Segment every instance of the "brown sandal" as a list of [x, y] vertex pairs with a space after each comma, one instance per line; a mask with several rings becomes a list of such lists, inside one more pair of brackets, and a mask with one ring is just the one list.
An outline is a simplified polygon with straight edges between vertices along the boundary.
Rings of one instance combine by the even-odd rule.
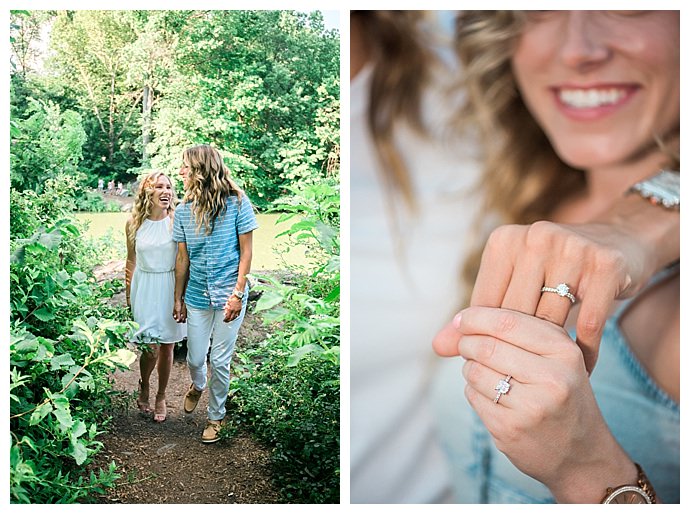
[[167, 415], [167, 407], [165, 398], [165, 394], [157, 394], [156, 397], [154, 414], [153, 419], [156, 422], [165, 422]]
[[139, 388], [137, 401], [137, 405], [141, 414], [147, 414], [151, 413], [151, 409], [149, 403], [149, 396], [148, 391], [144, 399], [143, 396], [143, 391], [142, 382], [140, 379], [138, 383], [139, 384]]

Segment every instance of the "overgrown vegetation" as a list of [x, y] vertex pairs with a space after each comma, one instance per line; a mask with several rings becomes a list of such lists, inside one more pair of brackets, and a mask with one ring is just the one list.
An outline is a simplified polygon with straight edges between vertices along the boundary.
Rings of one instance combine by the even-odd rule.
[[248, 428], [272, 448], [276, 482], [287, 500], [308, 503], [339, 503], [339, 463], [340, 326], [339, 317], [340, 283], [339, 258], [339, 192], [333, 180], [300, 188], [293, 188], [291, 196], [276, 202], [276, 209], [286, 213], [283, 218], [299, 215], [300, 219], [283, 235], [309, 245], [312, 264], [309, 272], [305, 266], [291, 268], [294, 283], [284, 284], [271, 277], [254, 277], [262, 282], [257, 287], [262, 293], [255, 310], [261, 313], [270, 330], [268, 338], [257, 347], [237, 355], [232, 386], [234, 390], [231, 431]]
[[69, 212], [70, 199], [63, 190], [48, 184], [43, 194], [12, 192], [10, 287], [10, 493], [12, 503], [68, 503], [87, 501], [96, 492], [101, 492], [117, 478], [114, 467], [84, 476], [83, 467], [101, 447], [96, 437], [106, 428], [112, 397], [111, 370], [127, 367], [135, 360], [135, 355], [124, 347], [133, 326], [132, 322], [121, 322], [122, 314], [103, 303], [119, 284], [96, 285], [90, 270], [96, 259], [90, 244], [84, 241]]

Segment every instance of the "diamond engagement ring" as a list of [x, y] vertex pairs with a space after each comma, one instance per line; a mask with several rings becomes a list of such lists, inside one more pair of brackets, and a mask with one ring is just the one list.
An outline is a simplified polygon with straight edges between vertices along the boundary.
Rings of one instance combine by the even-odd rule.
[[568, 285], [564, 283], [560, 283], [554, 288], [545, 286], [541, 288], [541, 292], [550, 292], [555, 293], [562, 297], [566, 297], [574, 304], [576, 300], [575, 296], [571, 293]]
[[498, 383], [494, 388], [497, 392], [497, 393], [493, 401], [494, 403], [498, 403], [499, 399], [500, 399], [501, 395], [508, 393], [511, 387], [510, 380], [512, 378], [511, 375], [507, 375], [504, 379], [500, 379]]

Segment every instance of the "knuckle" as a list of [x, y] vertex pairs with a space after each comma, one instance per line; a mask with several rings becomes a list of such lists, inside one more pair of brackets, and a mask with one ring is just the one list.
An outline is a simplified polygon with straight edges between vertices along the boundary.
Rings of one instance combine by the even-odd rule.
[[508, 248], [513, 245], [516, 237], [520, 237], [524, 227], [517, 225], [503, 225], [494, 229], [490, 234], [485, 245], [484, 253], [492, 254], [503, 255]]
[[475, 385], [480, 382], [481, 376], [481, 369], [477, 362], [471, 360], [467, 360], [464, 366], [465, 370], [465, 377], [468, 383]]
[[545, 385], [548, 396], [548, 402], [533, 402], [530, 407], [533, 418], [538, 422], [544, 421], [553, 409], [559, 409], [566, 405], [572, 397], [575, 381], [572, 374], [553, 372], [546, 376]]
[[501, 336], [506, 336], [511, 334], [515, 328], [517, 324], [518, 320], [517, 316], [512, 312], [505, 310], [500, 312], [497, 318], [496, 323], [496, 333], [499, 338], [504, 338]]
[[619, 250], [612, 248], [607, 248], [595, 247], [594, 252], [593, 262], [595, 272], [608, 274], [621, 272], [625, 266], [625, 257]]
[[528, 247], [537, 249], [541, 249], [550, 245], [553, 238], [558, 233], [558, 226], [552, 222], [540, 220], [528, 226], [526, 238]]
[[478, 390], [474, 389], [469, 383], [465, 385], [464, 394], [469, 404], [473, 407], [475, 406], [479, 395]]
[[571, 341], [567, 341], [563, 346], [562, 355], [563, 360], [569, 370], [576, 370], [583, 362], [583, 355], [582, 351], [579, 346], [575, 343]]
[[581, 316], [577, 324], [577, 332], [579, 338], [589, 340], [598, 339], [603, 329], [603, 320], [594, 315], [590, 314], [585, 317]]
[[502, 452], [508, 451], [521, 441], [525, 432], [525, 428], [521, 422], [516, 422], [514, 418], [503, 419], [501, 423], [496, 424], [491, 428], [490, 432], [495, 441], [497, 449]]
[[537, 315], [539, 318], [554, 324], [559, 325], [559, 326], [563, 324], [564, 320], [559, 317], [555, 310], [550, 308], [545, 307], [541, 307]]
[[481, 337], [478, 343], [477, 350], [478, 361], [484, 363], [490, 363], [494, 357], [496, 353], [497, 347], [497, 343], [495, 339], [487, 337]]
[[[560, 380], [555, 382], [550, 385], [551, 401], [555, 409], [568, 403], [568, 400], [571, 396], [571, 391], [570, 382], [564, 376]], [[547, 411], [546, 406], [542, 406], [543, 411], [538, 411], [540, 421], [546, 417]]]
[[521, 431], [529, 431], [529, 427], [542, 425], [548, 417], [549, 407], [545, 401], [538, 401], [538, 398], [533, 398], [526, 402], [524, 408], [525, 415], [523, 418], [524, 427], [521, 427]]

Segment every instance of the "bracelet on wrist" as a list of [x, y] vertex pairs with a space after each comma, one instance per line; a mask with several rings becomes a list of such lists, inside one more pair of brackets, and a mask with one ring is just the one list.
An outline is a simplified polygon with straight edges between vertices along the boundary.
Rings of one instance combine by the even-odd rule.
[[663, 207], [669, 210], [680, 211], [680, 175], [679, 171], [663, 169], [654, 175], [633, 185], [627, 190], [626, 194], [636, 194], [644, 198], [653, 204]]

